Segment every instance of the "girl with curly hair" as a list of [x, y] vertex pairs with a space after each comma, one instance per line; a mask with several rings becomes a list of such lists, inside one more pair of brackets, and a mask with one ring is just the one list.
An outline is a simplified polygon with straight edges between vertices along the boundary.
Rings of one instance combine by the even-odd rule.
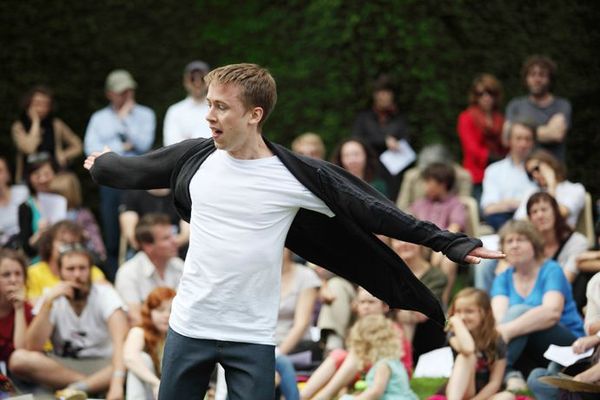
[[124, 358], [126, 366], [129, 370], [127, 378], [126, 399], [131, 400], [154, 400], [158, 398], [158, 390], [160, 383], [160, 369], [162, 356], [168, 325], [172, 301], [176, 293], [173, 289], [166, 287], [156, 287], [148, 296], [142, 307], [142, 321], [141, 326], [132, 328], [127, 337], [124, 347]]
[[396, 332], [391, 321], [382, 315], [369, 315], [357, 321], [353, 326], [347, 339], [348, 347], [359, 361], [360, 366], [371, 365], [366, 376], [366, 389], [359, 394], [351, 396], [344, 396], [343, 399], [364, 400], [372, 399], [393, 400], [416, 400], [418, 396], [411, 390], [407, 372], [399, 357], [401, 351]]

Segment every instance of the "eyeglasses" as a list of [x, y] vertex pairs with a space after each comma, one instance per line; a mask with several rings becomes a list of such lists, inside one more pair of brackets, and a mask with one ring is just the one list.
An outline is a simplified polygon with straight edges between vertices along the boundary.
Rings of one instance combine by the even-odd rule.
[[526, 169], [526, 171], [527, 175], [530, 180], [534, 180], [533, 174], [540, 171], [540, 166], [541, 165], [537, 164], [536, 165], [529, 169]]
[[495, 97], [497, 94], [497, 92], [493, 90], [489, 89], [485, 89], [481, 91], [475, 91], [475, 94], [477, 97], [481, 97], [485, 94], [490, 95], [488, 96]]

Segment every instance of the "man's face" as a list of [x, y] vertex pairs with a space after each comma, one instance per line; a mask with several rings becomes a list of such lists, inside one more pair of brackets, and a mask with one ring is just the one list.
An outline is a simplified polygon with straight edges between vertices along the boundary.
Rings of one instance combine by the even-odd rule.
[[189, 95], [198, 100], [202, 99], [206, 96], [207, 92], [207, 88], [205, 84], [203, 79], [205, 74], [199, 70], [195, 70], [185, 75], [183, 83], [185, 88]]
[[386, 110], [390, 109], [394, 107], [394, 93], [390, 90], [378, 90], [373, 93], [374, 108], [378, 110]]
[[550, 75], [548, 70], [538, 65], [534, 65], [528, 70], [526, 77], [526, 83], [529, 91], [531, 95], [536, 96], [540, 96], [544, 95], [549, 92], [550, 84]]
[[154, 240], [154, 242], [150, 244], [142, 244], [144, 250], [149, 256], [167, 260], [177, 255], [177, 245], [173, 231], [173, 227], [170, 225], [154, 225], [151, 229]]
[[108, 91], [106, 94], [111, 104], [114, 109], [118, 110], [123, 107], [123, 106], [129, 99], [134, 100], [134, 93], [135, 93], [133, 89], [128, 89], [121, 92], [116, 92]]
[[241, 90], [237, 85], [212, 83], [208, 89], [207, 99], [209, 111], [206, 117], [210, 127], [215, 145], [218, 149], [225, 150], [231, 154], [241, 151], [248, 144], [251, 137], [253, 127], [255, 128], [258, 122], [253, 114], [253, 110], [248, 110], [242, 102], [240, 96]]
[[91, 266], [88, 257], [83, 254], [74, 252], [62, 255], [60, 273], [61, 280], [72, 283], [76, 289], [78, 289], [83, 293], [88, 294], [91, 284]]
[[520, 159], [524, 159], [531, 151], [534, 145], [533, 134], [529, 128], [520, 124], [514, 124], [511, 128], [509, 143], [510, 150], [512, 154], [516, 156]]

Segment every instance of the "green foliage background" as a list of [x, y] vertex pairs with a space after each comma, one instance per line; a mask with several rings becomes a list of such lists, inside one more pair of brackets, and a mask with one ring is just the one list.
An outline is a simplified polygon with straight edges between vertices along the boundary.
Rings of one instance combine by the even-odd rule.
[[129, 69], [139, 83], [138, 101], [153, 108], [158, 115], [157, 147], [162, 143], [161, 121], [168, 106], [184, 96], [180, 74], [185, 63], [199, 57], [214, 66], [237, 62], [256, 62], [269, 68], [279, 82], [279, 102], [264, 132], [273, 139], [287, 145], [295, 135], [309, 130], [321, 133], [329, 148], [348, 134], [356, 112], [369, 105], [369, 82], [381, 72], [390, 73], [397, 82], [397, 101], [411, 123], [414, 146], [418, 149], [427, 143], [442, 142], [450, 146], [460, 160], [458, 140], [455, 131], [456, 116], [466, 106], [466, 92], [473, 77], [480, 72], [493, 72], [504, 84], [506, 99], [524, 93], [519, 72], [523, 59], [534, 52], [550, 55], [560, 64], [556, 93], [571, 100], [574, 109], [573, 126], [568, 138], [568, 164], [572, 180], [581, 181], [597, 197], [600, 193], [598, 146], [598, 99], [600, 94], [599, 33], [597, 26], [600, 2], [528, 1], [511, 0], [466, 1], [418, 0], [390, 1], [292, 0], [281, 2], [259, 0], [250, 2], [138, 0], [99, 0], [95, 2], [72, 0], [5, 0], [0, 3], [0, 103], [1, 153], [12, 157], [13, 149], [8, 128], [19, 112], [18, 99], [33, 84], [44, 83], [54, 87], [61, 117], [82, 137], [91, 113], [106, 104], [102, 86], [107, 73], [116, 67]]

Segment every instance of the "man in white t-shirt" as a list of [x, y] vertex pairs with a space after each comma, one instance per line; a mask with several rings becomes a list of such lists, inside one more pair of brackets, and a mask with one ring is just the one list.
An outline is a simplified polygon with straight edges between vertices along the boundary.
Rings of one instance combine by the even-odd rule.
[[[440, 250], [463, 249], [453, 255], [468, 262], [475, 262], [481, 257], [501, 257], [501, 253], [484, 250], [480, 242], [456, 234], [444, 233], [432, 225], [414, 220], [394, 209], [392, 204], [362, 182], [328, 164], [300, 158], [267, 141], [262, 135], [263, 124], [274, 107], [277, 95], [275, 81], [267, 70], [255, 64], [235, 64], [214, 69], [205, 78], [209, 111], [206, 117], [212, 132], [212, 141], [198, 139], [160, 149], [152, 154], [134, 159], [121, 157], [108, 151], [89, 155], [84, 164], [96, 181], [116, 187], [143, 188], [171, 185], [179, 212], [190, 221], [190, 245], [177, 295], [174, 300], [164, 352], [159, 397], [163, 399], [202, 398], [208, 386], [210, 374], [217, 362], [225, 368], [229, 399], [272, 399], [274, 392], [275, 329], [279, 302], [281, 264], [284, 242], [317, 260], [322, 260], [334, 270], [360, 282], [366, 277], [377, 276], [366, 284], [384, 289], [382, 296], [414, 291], [424, 295], [420, 302], [430, 301], [432, 295], [418, 284], [414, 275], [404, 274], [401, 261], [379, 242], [370, 232], [387, 233], [391, 236], [417, 235], [412, 239], [426, 242]], [[369, 250], [360, 255], [378, 264], [376, 275], [369, 268], [338, 270], [336, 261], [352, 253], [353, 249], [342, 250], [338, 236], [353, 235], [351, 241]], [[335, 232], [317, 244], [310, 241], [328, 232]], [[343, 212], [343, 216], [334, 215], [331, 206]], [[353, 220], [360, 220], [360, 225], [353, 229]], [[435, 302], [435, 312], [438, 319], [439, 303]], [[403, 298], [404, 305], [415, 299]]]
[[208, 107], [206, 103], [206, 99], [207, 87], [204, 82], [203, 78], [210, 70], [209, 65], [202, 61], [197, 60], [191, 62], [185, 67], [183, 75], [183, 85], [189, 95], [186, 98], [170, 106], [165, 115], [163, 131], [163, 142], [165, 146], [180, 142], [187, 139], [202, 137], [207, 138], [211, 137], [211, 131], [205, 118], [208, 112]]
[[135, 239], [140, 249], [136, 255], [122, 265], [118, 270], [115, 283], [116, 290], [127, 305], [127, 313], [132, 326], [141, 326], [141, 307], [149, 293], [156, 287], [163, 286], [177, 289], [183, 269], [184, 262], [177, 255], [178, 247], [170, 217], [166, 214], [156, 213], [151, 213], [143, 216], [135, 228]]
[[[67, 387], [89, 393], [107, 392], [106, 399], [122, 399], [125, 370], [123, 359], [123, 345], [128, 329], [127, 318], [123, 310], [123, 303], [114, 289], [106, 284], [91, 284], [91, 256], [85, 248], [78, 244], [65, 246], [62, 251], [59, 260], [61, 282], [46, 292], [38, 302], [33, 311], [35, 316], [28, 329], [26, 341], [28, 350], [20, 349], [14, 352], [8, 369], [19, 378], [59, 389]], [[52, 353], [47, 355], [43, 352], [49, 339], [52, 345]]]

